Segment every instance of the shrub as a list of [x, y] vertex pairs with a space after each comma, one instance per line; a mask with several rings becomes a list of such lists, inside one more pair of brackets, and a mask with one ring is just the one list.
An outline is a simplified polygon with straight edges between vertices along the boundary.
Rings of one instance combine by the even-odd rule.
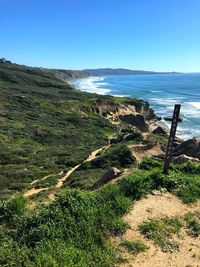
[[184, 184], [181, 186], [177, 192], [177, 195], [181, 198], [184, 203], [191, 203], [195, 202], [200, 199], [200, 181], [198, 177], [190, 177], [190, 178], [186, 180]]
[[162, 220], [156, 219], [150, 219], [139, 226], [139, 231], [143, 234], [148, 238], [153, 240], [155, 244], [156, 245], [160, 247], [164, 252], [170, 251], [171, 252], [178, 249], [178, 244], [175, 242], [171, 241], [171, 238], [173, 234], [177, 234], [179, 233], [182, 226], [181, 222], [176, 218], [167, 218], [165, 219], [160, 219]]
[[111, 212], [115, 214], [115, 216], [121, 216], [125, 214], [130, 208], [132, 204], [132, 203], [131, 199], [125, 196], [124, 196], [123, 192], [118, 184], [110, 184], [103, 188], [102, 188], [100, 192], [98, 194], [97, 192], [97, 197], [99, 208], [106, 206], [107, 210], [106, 212]]
[[108, 228], [112, 234], [119, 236], [124, 234], [130, 227], [128, 223], [125, 222], [120, 218], [113, 220], [112, 221], [110, 224], [109, 226], [108, 224]]
[[173, 167], [176, 169], [182, 172], [183, 172], [187, 173], [191, 175], [192, 174], [199, 174], [200, 172], [200, 163], [196, 162], [189, 161], [187, 162], [182, 164], [176, 165]]
[[122, 144], [123, 145], [115, 145], [109, 149], [102, 155], [97, 158], [91, 162], [91, 167], [94, 168], [98, 168], [107, 169], [114, 166], [117, 167], [127, 167], [134, 163], [134, 159], [130, 150], [126, 145]]
[[135, 200], [137, 200], [151, 192], [153, 186], [151, 181], [147, 175], [143, 172], [139, 172], [135, 173], [133, 171], [133, 173], [119, 182], [121, 189], [126, 196], [130, 197]]
[[144, 158], [141, 163], [140, 162], [139, 168], [145, 170], [152, 170], [154, 168], [160, 168], [160, 170], [163, 166], [163, 163], [159, 161], [152, 158]]
[[193, 237], [198, 237], [200, 234], [200, 223], [197, 215], [192, 213], [188, 213], [187, 215], [186, 213], [184, 220], [186, 221], [186, 225], [188, 229], [188, 234]]
[[2, 203], [0, 207], [0, 223], [1, 221], [7, 224], [14, 223], [14, 221], [18, 218], [23, 216], [26, 212], [26, 199], [22, 196], [21, 195], [16, 197], [10, 199], [10, 200], [3, 202]]
[[143, 243], [140, 241], [135, 241], [125, 240], [120, 244], [123, 246], [130, 252], [134, 254], [139, 254], [137, 253], [145, 252], [147, 250], [147, 246]]

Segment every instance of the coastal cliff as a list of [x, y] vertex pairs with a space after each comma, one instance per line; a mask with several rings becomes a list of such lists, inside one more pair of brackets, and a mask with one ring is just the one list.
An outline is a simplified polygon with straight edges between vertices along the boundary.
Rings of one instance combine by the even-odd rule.
[[47, 186], [51, 183], [55, 183], [57, 173], [72, 167], [81, 162], [95, 149], [102, 146], [115, 139], [119, 141], [122, 137], [133, 142], [139, 138], [142, 140], [142, 132], [149, 131], [149, 121], [156, 118], [154, 112], [145, 101], [136, 99], [120, 98], [109, 96], [100, 96], [96, 94], [91, 94], [78, 91], [65, 81], [66, 77], [75, 78], [80, 78], [81, 72], [53, 70], [55, 71], [42, 68], [36, 68], [13, 64], [8, 61], [1, 61], [0, 66], [1, 126], [0, 130], [1, 140], [0, 165], [0, 176], [2, 180], [1, 193], [2, 198], [6, 197], [14, 193], [30, 187], [30, 183], [35, 179], [39, 179], [46, 176], [52, 175], [56, 177], [45, 181]]
[[[199, 175], [200, 171], [199, 154], [200, 147], [199, 140], [194, 139], [183, 142], [176, 140], [173, 158], [174, 163], [171, 167], [169, 175], [163, 175], [162, 171], [168, 133], [146, 101], [138, 99], [121, 98], [80, 92], [66, 82], [65, 74], [76, 78], [80, 73], [74, 74], [64, 73], [60, 79], [54, 71], [41, 68], [31, 68], [4, 61], [0, 63], [0, 146], [0, 266], [85, 266], [120, 266], [126, 262], [135, 265], [135, 256], [139, 266], [143, 266], [144, 261], [148, 262], [161, 254], [166, 260], [166, 265], [171, 260], [174, 267], [182, 259], [183, 239], [189, 244], [184, 253], [187, 262], [195, 262], [196, 258], [191, 255], [198, 255], [199, 219], [198, 212], [200, 195], [199, 184]], [[185, 204], [197, 203], [195, 207]], [[145, 259], [140, 256], [145, 251]], [[179, 233], [181, 229], [181, 240]], [[190, 256], [188, 251], [192, 251]]]

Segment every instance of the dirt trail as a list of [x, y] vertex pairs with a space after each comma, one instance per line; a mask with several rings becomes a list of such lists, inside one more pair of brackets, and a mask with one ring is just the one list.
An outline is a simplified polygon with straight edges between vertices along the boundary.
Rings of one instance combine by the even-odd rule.
[[35, 184], [36, 183], [44, 180], [50, 177], [51, 175], [52, 177], [51, 173], [50, 175], [48, 175], [44, 177], [41, 179], [37, 179], [32, 182], [31, 181], [31, 185]]
[[[81, 163], [70, 169], [62, 178], [58, 179], [58, 181], [56, 185], [55, 184], [55, 188], [61, 188], [69, 176], [85, 162], [88, 162], [94, 160], [100, 152], [107, 150], [110, 146], [111, 145], [106, 145], [92, 152], [88, 157], [88, 158]], [[23, 194], [25, 198], [26, 197], [29, 197], [42, 191], [45, 191], [49, 189], [50, 188], [41, 188], [39, 189], [34, 188], [30, 189]], [[48, 175], [40, 179], [35, 180], [30, 184], [32, 185], [36, 184], [36, 183], [44, 180], [47, 179], [53, 175]], [[49, 194], [49, 199], [53, 200], [55, 197], [53, 193]], [[63, 171], [62, 171], [57, 175], [60, 176], [63, 174]]]
[[81, 164], [79, 164], [77, 165], [68, 171], [65, 176], [58, 180], [58, 181], [55, 187], [57, 188], [61, 188], [63, 185], [63, 184], [66, 180], [75, 170], [81, 166]]
[[178, 240], [180, 247], [180, 251], [173, 253], [166, 253], [162, 252], [159, 248], [155, 247], [152, 241], [145, 238], [138, 230], [138, 226], [149, 218], [160, 218], [176, 216], [182, 216], [189, 212], [200, 211], [200, 202], [192, 206], [188, 206], [182, 203], [174, 194], [167, 193], [163, 195], [151, 195], [135, 203], [131, 211], [124, 217], [124, 221], [128, 222], [131, 227], [121, 238], [115, 238], [111, 241], [118, 246], [122, 240], [139, 240], [145, 243], [149, 248], [146, 253], [139, 254], [135, 257], [124, 251], [123, 250], [123, 255], [127, 258], [128, 262], [118, 265], [121, 267], [147, 267], [151, 266], [158, 267], [183, 267], [191, 265], [191, 267], [195, 267], [200, 266], [200, 238], [192, 238], [185, 234], [185, 232], [181, 234], [182, 238]]
[[99, 153], [103, 151], [104, 149], [104, 151], [108, 149], [110, 146], [111, 145], [107, 145], [105, 146], [104, 146], [94, 151], [89, 155], [87, 159], [83, 161], [83, 163], [86, 162], [94, 160], [98, 154]]
[[81, 166], [84, 162], [88, 162], [94, 160], [98, 154], [99, 153], [103, 150], [105, 149], [106, 150], [111, 145], [106, 145], [108, 146], [104, 146], [92, 152], [88, 157], [88, 158], [81, 163], [77, 165], [67, 172], [65, 176], [58, 180], [58, 182], [55, 187], [57, 188], [61, 188], [63, 185], [63, 184], [72, 173]]
[[48, 190], [50, 188], [41, 188], [39, 189], [33, 188], [27, 191], [22, 195], [25, 197], [29, 197], [35, 194], [39, 194], [37, 193]]
[[[34, 184], [47, 179], [52, 176], [53, 176], [53, 174], [49, 174], [51, 175], [48, 175], [44, 177], [41, 179], [37, 179], [31, 182], [31, 185], [35, 185]], [[59, 176], [63, 174], [63, 170], [58, 174]]]

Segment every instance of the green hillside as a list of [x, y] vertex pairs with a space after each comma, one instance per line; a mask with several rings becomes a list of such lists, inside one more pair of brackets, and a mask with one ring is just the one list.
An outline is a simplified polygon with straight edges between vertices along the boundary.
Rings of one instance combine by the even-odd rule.
[[[138, 124], [145, 126], [146, 120], [156, 117], [145, 101], [135, 99], [117, 98], [109, 96], [102, 96], [80, 92], [58, 77], [59, 70], [54, 71], [46, 69], [34, 68], [1, 62], [0, 67], [0, 189], [1, 196], [0, 205], [0, 267], [102, 267], [117, 266], [131, 260], [126, 258], [127, 253], [134, 255], [148, 251], [148, 240], [158, 249], [165, 253], [173, 253], [178, 251], [181, 243], [180, 231], [184, 231], [184, 237], [195, 239], [200, 237], [200, 219], [198, 207], [194, 210], [192, 204], [199, 204], [200, 194], [200, 162], [189, 162], [171, 166], [169, 175], [162, 175], [163, 164], [161, 156], [156, 159], [144, 158], [145, 152], [152, 151], [149, 155], [153, 157], [153, 150], [166, 148], [167, 134], [154, 134], [150, 132], [142, 133], [128, 121], [118, 123], [108, 118], [116, 119], [115, 114], [119, 113], [133, 120], [136, 115]], [[156, 197], [167, 194], [184, 206], [185, 211], [191, 211], [175, 217], [159, 218], [150, 218], [141, 222], [137, 230], [147, 239], [137, 240], [127, 240], [123, 237], [132, 226], [123, 218], [139, 202], [151, 194]], [[116, 180], [109, 179], [106, 186], [101, 180], [109, 170], [115, 169], [121, 173]], [[27, 196], [22, 194], [40, 188], [47, 191], [41, 191], [37, 194]], [[132, 152], [139, 153], [143, 160], [139, 163]], [[62, 181], [69, 172], [71, 176]], [[133, 212], [131, 221], [136, 220]], [[129, 114], [131, 108], [137, 110]], [[175, 234], [178, 241], [172, 240]], [[61, 181], [61, 187], [55, 186]], [[98, 187], [93, 187], [98, 180]], [[75, 171], [70, 173], [74, 166]]]
[[27, 187], [32, 180], [43, 177], [49, 174], [55, 174], [62, 170], [75, 165], [87, 157], [88, 154], [95, 149], [107, 143], [108, 138], [115, 130], [108, 120], [102, 118], [95, 112], [95, 104], [99, 96], [80, 92], [76, 90], [67, 83], [57, 78], [51, 70], [35, 68], [31, 68], [19, 65], [7, 63], [0, 63], [0, 143], [1, 147], [0, 154], [0, 171], [1, 199], [16, 190], [21, 190]]
[[[83, 73], [75, 71], [53, 70], [41, 68], [36, 68], [19, 65], [4, 61], [0, 61], [0, 143], [1, 147], [0, 154], [0, 186], [1, 199], [5, 199], [15, 193], [29, 189], [31, 182], [45, 177], [51, 174], [52, 178], [45, 181], [45, 185], [48, 186], [56, 183], [60, 173], [65, 173], [72, 167], [84, 161], [92, 151], [105, 145], [108, 144], [109, 138], [117, 133], [118, 126], [114, 125], [99, 112], [98, 103], [104, 106], [104, 101], [110, 111], [117, 110], [117, 105], [128, 103], [136, 107], [136, 109], [141, 110], [144, 104], [148, 110], [148, 104], [140, 100], [135, 99], [117, 98], [109, 96], [100, 96], [96, 94], [85, 93], [77, 90], [63, 80], [67, 75], [73, 77], [83, 77]], [[113, 166], [108, 164], [95, 171], [96, 175], [92, 174], [88, 168], [90, 182], [95, 182], [95, 179], [99, 179], [99, 174], [103, 175], [106, 169]], [[133, 132], [132, 139], [138, 140], [138, 134]], [[75, 179], [79, 182], [82, 176]], [[86, 172], [82, 175], [87, 179]], [[84, 183], [78, 182], [79, 187]], [[119, 148], [117, 153], [121, 153]], [[92, 185], [86, 181], [86, 184]]]

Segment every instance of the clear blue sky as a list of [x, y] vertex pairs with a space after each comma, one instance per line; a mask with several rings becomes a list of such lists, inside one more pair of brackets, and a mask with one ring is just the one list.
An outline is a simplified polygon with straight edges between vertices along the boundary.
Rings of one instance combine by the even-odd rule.
[[193, 72], [200, 71], [200, 0], [0, 0], [0, 57], [5, 57], [17, 63], [26, 65], [72, 69], [96, 68], [101, 67], [124, 67], [128, 68], [161, 71], [188, 71]]

